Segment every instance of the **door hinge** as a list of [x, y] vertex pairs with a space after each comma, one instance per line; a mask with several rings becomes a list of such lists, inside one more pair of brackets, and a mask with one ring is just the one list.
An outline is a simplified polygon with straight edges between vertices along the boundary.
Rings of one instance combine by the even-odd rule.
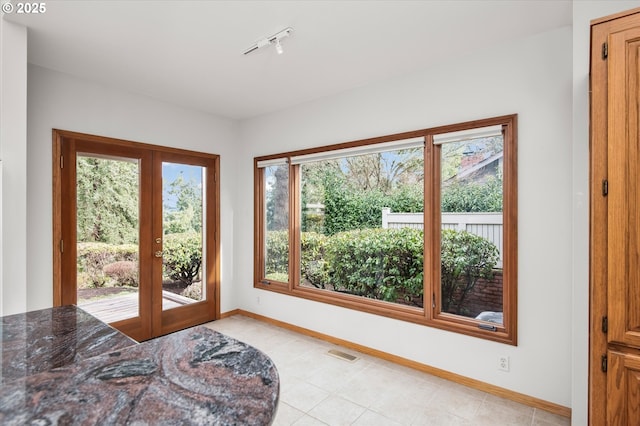
[[436, 297], [434, 292], [432, 295], [432, 308], [435, 308], [436, 306]]
[[64, 157], [62, 156], [60, 156], [60, 168], [63, 169], [64, 167]]
[[62, 240], [60, 240], [60, 252], [63, 253], [64, 251], [64, 241]]
[[608, 42], [607, 44], [606, 42], [602, 44], [602, 59], [605, 60], [608, 58]]
[[605, 315], [602, 319], [602, 331], [603, 333], [607, 333], [608, 331], [608, 317], [606, 316]]
[[607, 355], [602, 355], [601, 358], [601, 370], [606, 373], [608, 368], [608, 362]]
[[608, 180], [604, 179], [602, 182], [602, 194], [603, 196], [607, 196], [608, 194]]

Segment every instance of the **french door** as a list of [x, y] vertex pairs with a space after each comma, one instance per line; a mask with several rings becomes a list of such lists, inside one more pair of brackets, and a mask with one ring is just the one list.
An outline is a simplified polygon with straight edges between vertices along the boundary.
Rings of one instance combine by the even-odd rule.
[[218, 184], [219, 156], [65, 131], [54, 130], [54, 305], [75, 304], [135, 339], [140, 341], [219, 318], [219, 246], [218, 241], [219, 209]]

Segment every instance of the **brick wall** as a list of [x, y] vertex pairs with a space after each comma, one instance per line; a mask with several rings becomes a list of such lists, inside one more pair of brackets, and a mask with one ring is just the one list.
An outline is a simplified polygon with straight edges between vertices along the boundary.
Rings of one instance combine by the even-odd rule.
[[[467, 295], [462, 307], [462, 311], [458, 314], [470, 317], [476, 317], [480, 312], [487, 311], [503, 312], [503, 296], [503, 278], [501, 270], [496, 270], [492, 280], [479, 279], [474, 288]], [[456, 294], [455, 301], [458, 297], [458, 294]]]

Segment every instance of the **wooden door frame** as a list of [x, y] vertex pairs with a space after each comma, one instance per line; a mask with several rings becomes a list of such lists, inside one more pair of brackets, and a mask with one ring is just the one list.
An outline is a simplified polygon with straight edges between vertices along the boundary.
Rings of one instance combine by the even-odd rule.
[[608, 177], [608, 62], [603, 52], [603, 45], [608, 42], [610, 33], [624, 30], [633, 27], [627, 22], [621, 22], [617, 19], [640, 13], [640, 8], [630, 10], [591, 21], [590, 84], [590, 176], [589, 273], [589, 322], [589, 357], [588, 398], [589, 424], [598, 425], [606, 425], [607, 411], [607, 375], [602, 369], [603, 358], [608, 350], [605, 319], [608, 312], [608, 205], [604, 187]]
[[[63, 268], [61, 245], [63, 238], [63, 210], [69, 206], [75, 205], [75, 200], [63, 200], [63, 186], [72, 184], [65, 181], [61, 165], [63, 141], [67, 139], [75, 139], [126, 147], [133, 147], [173, 155], [198, 157], [206, 159], [213, 165], [212, 173], [208, 174], [207, 185], [213, 185], [213, 199], [211, 203], [211, 207], [207, 209], [207, 221], [213, 224], [214, 230], [206, 240], [208, 256], [213, 256], [210, 262], [211, 266], [207, 272], [208, 277], [207, 292], [213, 296], [213, 302], [208, 306], [214, 315], [199, 319], [203, 321], [220, 319], [220, 187], [219, 180], [220, 160], [218, 155], [142, 143], [57, 129], [52, 129], [53, 144], [52, 149], [52, 196], [53, 220], [52, 226], [53, 280], [53, 307], [76, 302], [64, 297]], [[177, 327], [161, 329], [162, 334], [184, 328], [183, 324]], [[157, 323], [151, 330], [156, 334], [158, 330]]]

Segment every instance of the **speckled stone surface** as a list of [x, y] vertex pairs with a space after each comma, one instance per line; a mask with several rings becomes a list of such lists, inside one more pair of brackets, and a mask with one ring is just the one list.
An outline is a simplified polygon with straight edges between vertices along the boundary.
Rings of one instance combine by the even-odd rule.
[[196, 327], [151, 340], [51, 369], [5, 382], [0, 389], [0, 425], [15, 425], [31, 424], [124, 425], [269, 425], [274, 417], [279, 397], [279, 380], [277, 371], [272, 361], [260, 351], [248, 345], [204, 327]]
[[13, 380], [71, 364], [76, 361], [137, 344], [135, 341], [75, 306], [64, 306], [1, 317], [0, 318], [1, 341], [0, 346], [1, 359], [0, 384]]

